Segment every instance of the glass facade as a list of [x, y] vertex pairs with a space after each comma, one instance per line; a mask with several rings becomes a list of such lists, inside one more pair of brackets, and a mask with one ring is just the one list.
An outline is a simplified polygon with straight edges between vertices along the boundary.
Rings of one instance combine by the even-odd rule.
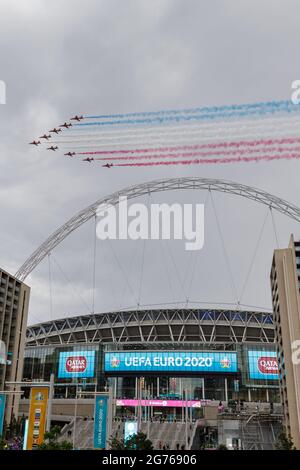
[[[249, 401], [266, 402], [279, 402], [278, 380], [273, 378], [275, 354], [275, 348], [274, 344], [232, 345], [230, 351], [235, 347], [236, 364], [235, 373], [227, 372], [226, 367], [218, 371], [200, 371], [196, 372], [183, 371], [178, 375], [176, 370], [166, 372], [137, 370], [133, 373], [118, 373], [117, 368], [115, 372], [110, 371], [108, 376], [105, 372], [105, 353], [111, 352], [115, 345], [106, 345], [105, 350], [102, 344], [83, 344], [74, 346], [32, 347], [26, 349], [24, 361], [23, 380], [42, 380], [49, 381], [52, 372], [55, 377], [55, 393], [54, 398], [74, 398], [76, 394], [76, 388], [79, 386], [86, 391], [101, 391], [111, 383], [117, 400], [135, 400], [139, 397], [146, 400], [158, 400], [171, 401], [174, 405], [174, 400], [191, 400], [195, 402], [203, 400], [213, 400], [225, 402]], [[258, 365], [263, 376], [259, 378], [254, 377], [253, 372]], [[195, 353], [205, 356], [205, 350], [199, 350], [199, 345], [195, 345]], [[142, 345], [131, 346], [132, 354], [136, 354]], [[115, 410], [118, 415], [124, 413], [125, 408], [120, 405], [120, 409]], [[143, 356], [147, 357], [152, 352], [143, 349]], [[27, 398], [29, 388], [24, 388], [25, 394], [23, 398]], [[174, 349], [168, 353], [170, 357], [174, 353]], [[153, 408], [159, 413], [159, 406]], [[175, 415], [174, 407], [170, 413]], [[162, 346], [161, 354], [165, 354]]]

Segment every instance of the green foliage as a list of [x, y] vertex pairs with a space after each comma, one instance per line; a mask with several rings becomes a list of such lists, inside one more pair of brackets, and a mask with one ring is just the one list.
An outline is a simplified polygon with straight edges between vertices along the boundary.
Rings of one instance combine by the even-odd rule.
[[109, 439], [109, 445], [112, 450], [125, 450], [125, 444], [124, 439], [118, 439], [115, 437]]
[[148, 439], [147, 438], [146, 434], [145, 434], [141, 432], [138, 433], [133, 435], [129, 438], [126, 440], [125, 449], [128, 450], [152, 450], [153, 446], [152, 442]]
[[11, 420], [9, 424], [5, 424], [4, 429], [4, 434], [7, 439], [10, 439], [16, 437], [21, 437], [23, 434], [25, 419], [25, 417], [23, 416], [16, 419], [14, 415], [12, 415]]
[[152, 442], [148, 439], [147, 438], [146, 434], [140, 432], [136, 434], [129, 437], [125, 442], [124, 439], [111, 438], [109, 443], [112, 450], [153, 450], [153, 446]]
[[290, 435], [288, 435], [284, 432], [282, 432], [278, 437], [275, 447], [278, 450], [296, 450], [292, 439]]
[[3, 439], [1, 439], [0, 442], [0, 450], [6, 450], [8, 447], [7, 441]]
[[227, 450], [229, 449], [225, 446], [227, 445], [221, 444], [217, 447], [217, 450], [223, 450], [221, 451], [225, 450]]
[[54, 426], [50, 431], [50, 432], [45, 433], [44, 438], [44, 442], [38, 446], [38, 450], [72, 450], [72, 445], [71, 443], [67, 441], [63, 441], [59, 442], [57, 440], [59, 436], [61, 431], [59, 426]]

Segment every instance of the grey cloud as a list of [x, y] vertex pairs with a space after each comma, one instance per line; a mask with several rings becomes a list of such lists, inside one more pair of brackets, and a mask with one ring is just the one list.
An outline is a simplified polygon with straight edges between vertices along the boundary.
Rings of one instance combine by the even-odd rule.
[[[132, 169], [115, 169], [108, 174], [100, 168], [65, 159], [60, 155], [29, 148], [28, 141], [68, 118], [74, 113], [111, 113], [205, 105], [225, 104], [289, 98], [291, 81], [300, 77], [297, 58], [300, 35], [298, 22], [300, 6], [298, 1], [221, 1], [201, 2], [193, 0], [134, 0], [72, 1], [2, 0], [0, 8], [0, 78], [7, 83], [7, 105], [0, 107], [0, 196], [1, 200], [0, 265], [14, 271], [48, 235], [75, 213], [101, 196], [130, 185], [158, 178], [195, 175], [228, 179], [263, 188], [299, 205], [298, 162], [278, 162], [248, 166]], [[54, 254], [74, 288], [65, 281], [57, 266], [53, 267], [54, 317], [84, 312], [84, 306], [74, 293], [73, 288], [81, 292], [86, 303], [91, 304], [93, 231], [91, 223], [80, 230], [58, 248]], [[265, 212], [262, 208], [255, 209], [245, 201], [215, 196], [237, 284], [241, 287], [245, 278]], [[179, 245], [171, 243], [169, 248], [164, 247], [165, 267], [162, 262], [163, 254], [159, 245], [147, 245], [145, 258], [146, 264], [142, 289], [142, 302], [157, 303], [183, 299], [184, 295], [169, 252], [171, 248], [182, 279], [191, 269], [190, 258]], [[208, 230], [205, 248], [199, 255], [191, 296], [194, 300], [232, 301], [233, 297], [213, 218], [208, 208], [207, 224]], [[96, 309], [101, 310], [132, 304], [134, 300], [110, 247], [98, 248]], [[270, 224], [254, 267], [258, 276], [250, 276], [245, 301], [250, 304], [270, 306], [268, 275], [272, 251], [275, 246], [274, 235]], [[27, 281], [32, 285], [31, 322], [49, 318], [49, 287], [47, 262], [43, 262]], [[114, 244], [114, 248], [137, 296], [139, 289], [142, 245]], [[292, 230], [299, 236], [298, 226], [280, 215], [277, 219], [281, 243], [285, 245]], [[179, 195], [169, 194], [159, 200], [197, 200], [197, 194]]]

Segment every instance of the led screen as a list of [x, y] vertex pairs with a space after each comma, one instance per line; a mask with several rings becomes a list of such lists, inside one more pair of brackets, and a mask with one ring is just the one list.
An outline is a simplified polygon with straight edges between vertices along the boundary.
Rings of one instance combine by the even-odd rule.
[[249, 350], [248, 353], [248, 359], [249, 375], [250, 379], [269, 380], [278, 380], [278, 367], [277, 356], [275, 351]]
[[222, 372], [224, 373], [237, 372], [237, 354], [232, 352], [179, 352], [171, 351], [146, 352], [111, 352], [105, 353], [105, 371], [111, 373], [138, 372], [189, 372], [193, 373], [206, 372]]
[[59, 356], [58, 378], [90, 378], [94, 377], [95, 361], [95, 351], [78, 351], [74, 352], [61, 352]]

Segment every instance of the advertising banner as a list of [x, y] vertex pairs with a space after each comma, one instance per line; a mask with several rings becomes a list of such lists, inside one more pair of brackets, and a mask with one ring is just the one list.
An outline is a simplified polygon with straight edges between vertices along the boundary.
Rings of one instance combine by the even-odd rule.
[[248, 351], [248, 359], [249, 375], [250, 379], [263, 380], [278, 380], [278, 366], [277, 355], [275, 351], [249, 350]]
[[107, 433], [107, 423], [108, 405], [109, 395], [100, 395], [95, 397], [94, 423], [94, 449], [105, 449], [106, 445]]
[[105, 353], [105, 364], [104, 368], [105, 372], [113, 374], [139, 372], [164, 372], [168, 373], [185, 372], [190, 373], [209, 372], [232, 373], [238, 372], [237, 359], [237, 354], [233, 352], [191, 352], [160, 351], [150, 352], [146, 351], [140, 352], [117, 352], [109, 352]]
[[148, 400], [144, 399], [139, 400], [135, 399], [116, 399], [116, 407], [134, 407], [141, 406], [146, 407], [144, 406], [155, 407], [178, 407], [182, 408], [183, 407], [200, 408], [203, 406], [207, 405], [212, 402], [205, 400], [179, 400], [181, 399], [175, 400], [171, 400], [167, 399], [163, 400], [159, 399]]
[[91, 351], [85, 350], [86, 351], [65, 352], [61, 352], [59, 356], [58, 378], [90, 378], [94, 377], [95, 363], [95, 351]]
[[3, 431], [4, 419], [5, 411], [6, 395], [4, 394], [0, 394], [0, 436], [2, 435]]
[[125, 421], [124, 432], [124, 439], [125, 441], [135, 434], [137, 434], [138, 427], [138, 423], [135, 421], [127, 421], [126, 423]]
[[48, 401], [49, 391], [48, 387], [32, 387], [31, 392], [30, 404], [29, 415], [28, 432], [27, 443], [27, 450], [31, 450], [36, 448], [40, 444], [43, 442], [46, 424], [47, 405]]

